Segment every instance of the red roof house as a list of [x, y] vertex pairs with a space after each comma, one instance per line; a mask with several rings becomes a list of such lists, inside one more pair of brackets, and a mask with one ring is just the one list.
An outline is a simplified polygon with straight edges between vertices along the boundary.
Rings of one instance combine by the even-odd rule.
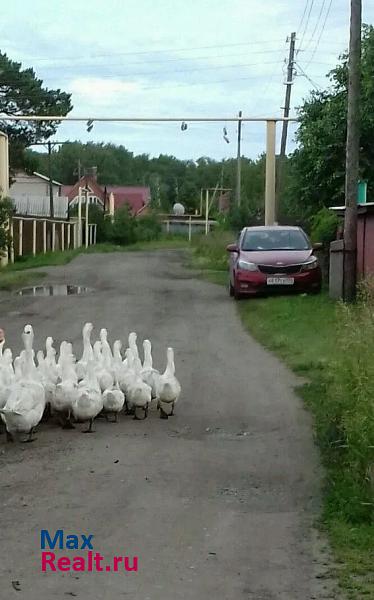
[[150, 188], [146, 186], [101, 186], [97, 181], [95, 175], [85, 175], [73, 185], [67, 186], [63, 186], [61, 193], [69, 198], [69, 203], [72, 207], [78, 203], [79, 187], [87, 191], [89, 200], [89, 203], [99, 205], [105, 210], [109, 210], [109, 195], [113, 192], [114, 200], [114, 209], [117, 209], [127, 204], [133, 216], [143, 214], [149, 207], [151, 197]]

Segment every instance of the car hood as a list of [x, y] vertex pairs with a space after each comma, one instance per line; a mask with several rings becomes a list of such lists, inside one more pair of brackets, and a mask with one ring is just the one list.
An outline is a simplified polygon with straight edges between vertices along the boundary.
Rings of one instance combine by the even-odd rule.
[[306, 262], [311, 256], [313, 251], [311, 249], [307, 250], [287, 250], [253, 251], [240, 251], [240, 258], [246, 261], [258, 264], [281, 266], [296, 264]]

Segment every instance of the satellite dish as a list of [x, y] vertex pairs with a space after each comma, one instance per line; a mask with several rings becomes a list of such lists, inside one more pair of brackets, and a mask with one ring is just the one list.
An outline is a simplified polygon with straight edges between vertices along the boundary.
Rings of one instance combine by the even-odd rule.
[[173, 206], [173, 214], [176, 216], [183, 216], [185, 213], [185, 207], [180, 203], [175, 203]]

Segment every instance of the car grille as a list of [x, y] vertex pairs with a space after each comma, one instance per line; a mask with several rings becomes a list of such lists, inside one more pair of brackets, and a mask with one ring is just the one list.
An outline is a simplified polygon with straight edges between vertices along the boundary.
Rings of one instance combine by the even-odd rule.
[[300, 272], [301, 268], [301, 264], [295, 265], [258, 265], [258, 269], [265, 274], [295, 274]]

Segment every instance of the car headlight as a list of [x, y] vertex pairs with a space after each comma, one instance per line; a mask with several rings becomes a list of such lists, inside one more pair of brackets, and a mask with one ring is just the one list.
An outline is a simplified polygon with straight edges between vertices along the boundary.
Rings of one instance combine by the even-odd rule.
[[238, 268], [244, 270], [253, 271], [257, 271], [258, 269], [257, 265], [255, 263], [249, 262], [242, 260], [238, 260], [237, 265]]
[[312, 257], [309, 261], [303, 264], [301, 268], [301, 271], [307, 271], [312, 270], [318, 267], [318, 260], [316, 257]]

